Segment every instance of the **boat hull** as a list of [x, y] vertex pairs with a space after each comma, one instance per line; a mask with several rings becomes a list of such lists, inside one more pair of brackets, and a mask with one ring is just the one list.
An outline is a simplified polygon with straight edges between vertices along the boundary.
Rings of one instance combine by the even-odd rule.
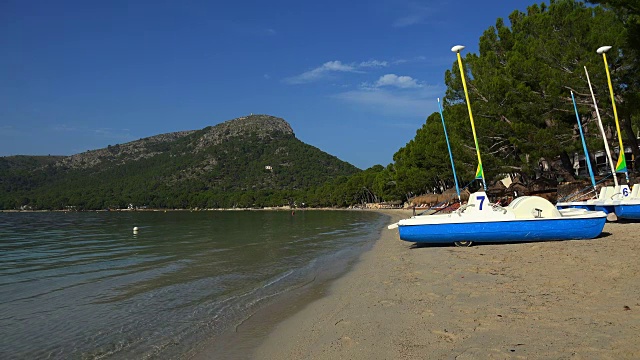
[[598, 236], [602, 231], [606, 220], [606, 216], [601, 217], [554, 219], [533, 219], [509, 221], [475, 222], [440, 224], [400, 225], [399, 230], [400, 239], [410, 242], [423, 243], [452, 243], [461, 241], [482, 242], [520, 242], [555, 240], [590, 239]]
[[615, 213], [618, 218], [627, 219], [640, 220], [640, 204], [621, 204], [619, 205], [615, 205]]

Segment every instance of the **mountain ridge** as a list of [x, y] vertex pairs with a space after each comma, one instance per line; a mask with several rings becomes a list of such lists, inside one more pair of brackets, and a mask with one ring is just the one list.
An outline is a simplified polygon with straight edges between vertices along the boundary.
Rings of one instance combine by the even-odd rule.
[[191, 130], [162, 134], [60, 158], [27, 157], [0, 158], [0, 208], [13, 208], [30, 204], [37, 208], [57, 208], [68, 206], [91, 209], [118, 206], [129, 203], [168, 207], [205, 206], [230, 207], [242, 202], [247, 204], [280, 205], [292, 191], [307, 191], [337, 177], [351, 175], [360, 171], [354, 166], [297, 139], [290, 125], [284, 119], [269, 115], [255, 115], [251, 114], [198, 130]]
[[267, 137], [272, 131], [295, 136], [291, 127], [284, 119], [268, 115], [252, 115], [232, 119], [213, 126], [208, 126], [200, 130], [187, 130], [160, 134], [120, 144], [110, 145], [106, 148], [91, 150], [65, 157], [57, 166], [76, 168], [85, 168], [95, 166], [103, 161], [120, 157], [124, 154], [131, 156], [136, 160], [155, 156], [162, 152], [156, 145], [164, 143], [169, 143], [198, 132], [204, 132], [195, 148], [196, 151], [202, 151], [209, 146], [216, 145], [229, 138], [253, 131], [257, 132], [261, 138]]

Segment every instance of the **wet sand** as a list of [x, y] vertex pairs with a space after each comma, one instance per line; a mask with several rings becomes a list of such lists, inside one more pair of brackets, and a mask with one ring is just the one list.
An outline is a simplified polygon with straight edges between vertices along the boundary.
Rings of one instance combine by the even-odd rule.
[[[294, 315], [316, 300], [326, 297], [331, 284], [351, 269], [359, 260], [360, 254], [372, 248], [379, 238], [375, 236], [353, 249], [354, 255], [334, 257], [314, 272], [301, 284], [270, 299], [265, 299], [255, 312], [248, 314], [248, 317], [230, 329], [202, 343], [198, 344], [180, 356], [181, 359], [198, 360], [224, 360], [251, 359], [255, 350], [275, 328], [282, 321]], [[385, 216], [381, 220], [385, 227], [389, 220], [389, 216]], [[320, 209], [334, 211], [336, 209]]]
[[[352, 270], [332, 283], [324, 295], [273, 327], [267, 337], [252, 355], [257, 359], [513, 359], [519, 358], [586, 359], [639, 359], [640, 352], [640, 223], [608, 223], [599, 238], [590, 240], [484, 245], [462, 248], [447, 246], [416, 246], [399, 240], [397, 230], [384, 229], [372, 249], [363, 254]], [[389, 210], [390, 223], [409, 216], [407, 211]]]

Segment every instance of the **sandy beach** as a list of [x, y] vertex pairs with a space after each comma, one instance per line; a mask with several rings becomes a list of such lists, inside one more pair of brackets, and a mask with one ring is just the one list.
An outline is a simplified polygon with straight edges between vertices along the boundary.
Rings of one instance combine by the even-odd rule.
[[[397, 230], [384, 229], [372, 249], [363, 254], [352, 270], [332, 283], [326, 295], [304, 307], [275, 327], [253, 354], [256, 359], [515, 359], [640, 359], [640, 353], [640, 245], [639, 241], [640, 223], [608, 223], [600, 237], [592, 240], [485, 245], [462, 248], [450, 246], [416, 246], [399, 240]], [[389, 209], [390, 223], [409, 216], [411, 212]]]

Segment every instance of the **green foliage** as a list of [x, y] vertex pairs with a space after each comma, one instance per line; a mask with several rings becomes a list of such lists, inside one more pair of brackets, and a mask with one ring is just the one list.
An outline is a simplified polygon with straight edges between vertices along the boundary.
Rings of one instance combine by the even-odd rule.
[[[570, 92], [575, 92], [583, 124], [587, 125], [587, 135], [592, 150], [599, 150], [603, 148], [583, 67], [588, 68], [606, 127], [615, 134], [613, 115], [602, 56], [594, 51], [602, 45], [611, 45], [615, 50], [608, 53], [619, 113], [631, 147], [636, 147], [634, 132], [639, 128], [631, 122], [636, 121], [640, 103], [636, 84], [640, 81], [637, 59], [627, 44], [627, 30], [614, 12], [598, 7], [587, 7], [582, 3], [569, 0], [562, 0], [528, 7], [526, 14], [516, 10], [509, 17], [510, 27], [501, 18], [480, 37], [479, 54], [469, 53], [464, 57], [465, 74], [486, 177], [490, 182], [502, 173], [516, 172], [531, 173], [537, 168], [539, 159], [568, 159], [568, 153], [582, 152]], [[452, 175], [442, 128], [438, 113], [433, 113], [411, 141], [394, 155], [395, 179], [401, 192], [406, 196], [452, 185]], [[473, 178], [478, 161], [475, 152], [472, 133], [457, 61], [453, 57], [452, 69], [445, 73], [446, 93], [444, 113], [457, 172], [463, 186]], [[565, 161], [565, 168], [555, 169], [566, 174], [572, 166]], [[612, 144], [618, 143], [614, 137]]]
[[[556, 1], [548, 7], [543, 4], [530, 6], [526, 14], [516, 11], [510, 15], [511, 27], [506, 27], [501, 19], [484, 33], [480, 40], [480, 55], [468, 54], [465, 63], [473, 77], [470, 81], [470, 95], [483, 154], [487, 157], [485, 171], [490, 177], [510, 169], [527, 172], [537, 165], [537, 160], [541, 158], [554, 158], [563, 152], [579, 150], [579, 145], [574, 128], [576, 123], [570, 95], [571, 90], [577, 93], [580, 103], [588, 106], [590, 99], [583, 67], [590, 69], [592, 82], [599, 85], [597, 90], [605, 90], [606, 82], [602, 60], [595, 51], [602, 43], [621, 48], [624, 29], [613, 14], [600, 8], [587, 8], [581, 3], [570, 1]], [[449, 76], [447, 83], [450, 88], [459, 88], [459, 76]], [[448, 101], [461, 101], [456, 91], [448, 91]], [[606, 100], [606, 92], [600, 91], [602, 100]], [[583, 113], [588, 113], [587, 106], [582, 106]]]
[[613, 10], [624, 25], [627, 30], [627, 35], [626, 39], [628, 46], [636, 51], [636, 53], [640, 53], [640, 0], [589, 0], [588, 2], [602, 5]]

